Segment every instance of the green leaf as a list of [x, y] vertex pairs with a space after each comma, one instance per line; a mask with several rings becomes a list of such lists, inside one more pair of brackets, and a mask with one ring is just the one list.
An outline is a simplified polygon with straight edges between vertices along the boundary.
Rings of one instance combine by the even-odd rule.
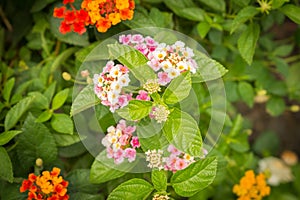
[[4, 101], [5, 99], [8, 103], [9, 102], [12, 90], [14, 86], [15, 82], [15, 78], [12, 78], [10, 79], [5, 83], [2, 95], [3, 95]]
[[203, 0], [197, 0], [200, 2], [213, 9], [217, 11], [223, 12], [225, 11], [225, 7], [226, 5], [224, 0], [215, 0], [211, 1]]
[[36, 122], [40, 122], [40, 123], [48, 121], [52, 116], [53, 112], [54, 111], [49, 110], [45, 110], [44, 112], [40, 114], [38, 118], [37, 117]]
[[289, 0], [272, 0], [272, 9], [276, 9], [281, 7], [285, 2], [289, 2]]
[[272, 53], [274, 56], [278, 56], [283, 57], [288, 56], [292, 51], [294, 47], [295, 46], [291, 44], [289, 45], [282, 45], [276, 48], [275, 49]]
[[129, 101], [128, 105], [116, 111], [118, 115], [119, 115], [123, 118], [129, 120], [139, 120], [147, 116], [148, 116], [151, 111], [153, 104], [151, 101], [136, 100], [132, 100], [130, 101]]
[[246, 62], [250, 65], [251, 65], [255, 51], [256, 45], [260, 32], [260, 28], [258, 24], [257, 24], [251, 23], [253, 24], [250, 24], [244, 32], [243, 32], [238, 40], [238, 48], [241, 55]]
[[285, 110], [285, 104], [284, 100], [280, 97], [272, 97], [267, 103], [266, 108], [267, 112], [272, 116], [278, 116], [282, 114]]
[[113, 58], [111, 59], [116, 59], [123, 64], [127, 66], [135, 77], [142, 82], [142, 84], [146, 82], [147, 80], [156, 78], [156, 76], [153, 70], [147, 64], [148, 59], [140, 52], [132, 47], [124, 45], [118, 44], [110, 44], [112, 45], [108, 45], [108, 49], [111, 57]]
[[228, 70], [224, 68], [225, 67], [218, 62], [217, 61], [210, 58], [205, 54], [199, 51], [195, 50], [194, 52], [195, 56], [195, 60], [198, 66], [198, 68], [195, 74], [192, 74], [192, 82], [194, 83], [208, 81], [212, 80], [217, 79], [223, 76]]
[[287, 4], [285, 5], [279, 10], [283, 13], [293, 21], [298, 24], [300, 24], [300, 7], [290, 4]]
[[34, 97], [27, 97], [19, 101], [19, 103], [18, 103], [11, 108], [6, 115], [4, 125], [5, 123], [5, 129], [6, 131], [10, 129], [18, 122], [21, 117], [29, 108], [31, 104], [34, 100]]
[[75, 191], [86, 193], [91, 193], [95, 194], [99, 192], [99, 186], [101, 185], [91, 183], [89, 179], [90, 171], [90, 169], [76, 169], [72, 171], [66, 176], [66, 178], [72, 185], [72, 189], [75, 189]]
[[278, 136], [278, 134], [271, 132], [262, 132], [256, 139], [253, 145], [253, 149], [255, 153], [262, 155], [264, 157], [272, 156], [273, 155], [277, 155], [280, 148], [280, 144], [281, 142]]
[[135, 178], [121, 184], [110, 193], [107, 199], [108, 200], [117, 200], [121, 199], [126, 200], [133, 200], [131, 199], [139, 200], [143, 200], [147, 198], [153, 190], [153, 186], [148, 182], [142, 179]]
[[174, 146], [180, 150], [193, 156], [197, 156], [201, 155], [202, 139], [201, 134], [196, 121], [187, 113], [184, 112], [176, 108], [174, 108], [174, 110], [169, 114], [168, 119], [165, 123], [163, 129], [163, 133], [169, 142], [173, 144]]
[[248, 134], [244, 132], [245, 133], [240, 133], [233, 138], [230, 138], [229, 141], [229, 146], [234, 150], [238, 152], [243, 153], [249, 150], [248, 135]]
[[293, 99], [297, 99], [300, 100], [300, 83], [299, 85], [300, 79], [300, 75], [299, 77], [300, 71], [300, 63], [298, 62], [289, 67], [289, 70], [288, 75], [286, 80], [286, 84], [288, 88], [289, 93], [289, 97]]
[[49, 103], [52, 99], [55, 92], [56, 84], [55, 80], [49, 87], [45, 90], [44, 95], [49, 101]]
[[169, 144], [168, 143], [168, 142], [164, 136], [161, 131], [161, 124], [157, 123], [153, 123], [152, 121], [145, 120], [141, 120], [138, 124], [136, 129], [138, 138], [139, 138], [139, 141], [144, 152], [155, 149], [161, 149]]
[[30, 114], [29, 114], [26, 119], [22, 129], [23, 133], [18, 137], [18, 144], [16, 148], [17, 149], [18, 157], [24, 169], [28, 169], [35, 165], [35, 161], [37, 158], [41, 158], [45, 165], [50, 163], [54, 161], [57, 157], [57, 149], [55, 141], [52, 135], [48, 129], [45, 125], [41, 123], [37, 123], [35, 118]]
[[178, 10], [176, 14], [181, 17], [185, 18], [192, 21], [203, 21], [204, 19], [205, 11], [202, 9], [198, 7], [191, 7], [187, 8], [183, 8]]
[[203, 21], [205, 12], [194, 4], [193, 1], [187, 0], [183, 1], [169, 0], [164, 0], [164, 3], [177, 15], [183, 18], [188, 19], [194, 21]]
[[5, 180], [10, 182], [11, 184], [13, 181], [13, 173], [12, 164], [9, 155], [5, 149], [6, 148], [0, 147], [0, 161], [1, 159], [0, 166], [1, 170], [0, 171], [0, 178], [4, 179]]
[[52, 109], [55, 110], [61, 107], [65, 102], [68, 96], [69, 92], [69, 88], [67, 88], [57, 93], [54, 97], [52, 103]]
[[205, 38], [205, 37], [209, 31], [211, 27], [211, 26], [208, 22], [204, 21], [202, 22], [200, 22], [197, 26], [197, 30], [198, 32], [201, 37], [201, 38]]
[[64, 61], [65, 61], [72, 55], [79, 50], [78, 49], [77, 47], [72, 47], [70, 48], [69, 48], [58, 54], [58, 56], [56, 57], [51, 65], [51, 67], [50, 72], [53, 73], [59, 68]]
[[30, 96], [31, 96], [35, 99], [34, 100], [31, 105], [31, 107], [39, 109], [47, 109], [49, 106], [49, 101], [44, 95], [39, 92], [31, 92], [27, 95]]
[[75, 200], [84, 200], [82, 199], [87, 200], [105, 200], [105, 198], [103, 194], [91, 194], [79, 192], [78, 192], [74, 194], [72, 192], [70, 195], [70, 199]]
[[134, 166], [127, 164], [129, 163], [124, 162], [118, 165], [118, 168], [122, 169], [122, 171], [116, 169], [113, 159], [109, 159], [106, 155], [106, 151], [102, 151], [96, 158], [91, 167], [90, 176], [90, 181], [93, 183], [102, 183], [121, 177], [127, 173], [125, 172], [130, 171], [130, 169]]
[[242, 114], [238, 114], [234, 120], [233, 124], [229, 133], [230, 138], [231, 137], [234, 137], [239, 134], [243, 126], [243, 119], [241, 115]]
[[189, 94], [192, 87], [191, 82], [191, 76], [189, 72], [185, 72], [187, 73], [184, 73], [172, 80], [168, 87], [166, 89], [162, 97], [165, 103], [170, 104], [174, 104], [181, 101], [186, 98]]
[[21, 133], [22, 131], [15, 130], [11, 130], [11, 131], [4, 132], [0, 134], [0, 146], [3, 145], [4, 145], [9, 142], [9, 141], [17, 135]]
[[74, 32], [66, 33], [68, 34], [63, 34], [59, 32], [59, 28], [61, 21], [61, 19], [60, 19], [52, 17], [50, 19], [50, 27], [51, 31], [54, 35], [56, 37], [60, 40], [67, 43], [74, 45], [82, 46], [86, 46], [89, 45], [88, 36], [87, 32], [81, 35], [80, 35]]
[[[132, 29], [140, 28], [159, 27], [164, 28], [168, 28], [172, 29], [174, 25], [173, 18], [172, 20], [173, 15], [172, 13], [166, 12], [162, 12], [156, 8], [154, 7], [151, 8], [149, 14], [146, 9], [140, 7], [135, 10], [134, 16], [135, 15], [133, 19], [122, 22], [124, 24]], [[148, 34], [150, 33], [154, 33], [150, 28]]]
[[250, 83], [244, 82], [239, 82], [238, 87], [238, 89], [240, 96], [245, 103], [250, 107], [252, 107], [254, 102], [254, 92], [253, 88]]
[[215, 178], [217, 170], [217, 160], [215, 157], [211, 157], [203, 160], [200, 160], [192, 164], [185, 169], [183, 170], [178, 171], [172, 176], [171, 180], [171, 184], [173, 187], [176, 193], [182, 196], [187, 197], [193, 196], [193, 195], [207, 187], [212, 183]]
[[53, 114], [52, 120], [51, 121], [51, 125], [54, 130], [60, 133], [63, 133], [72, 135], [73, 133], [73, 122], [71, 118], [68, 115], [64, 114], [60, 113], [62, 114]]
[[88, 85], [81, 91], [80, 92], [73, 101], [71, 109], [70, 115], [73, 116], [95, 105], [100, 103], [100, 101], [97, 97], [94, 92], [93, 85]]
[[233, 33], [239, 26], [247, 21], [247, 20], [252, 19], [255, 15], [259, 13], [259, 11], [256, 7], [250, 6], [248, 6], [239, 11], [239, 12], [232, 22], [231, 33]]
[[53, 136], [56, 142], [57, 146], [63, 147], [65, 146], [69, 146], [81, 141], [81, 139], [85, 139], [84, 138], [80, 138], [77, 134], [75, 135], [59, 134], [53, 134]]
[[151, 179], [155, 189], [160, 192], [161, 191], [166, 191], [167, 189], [167, 175], [165, 171], [161, 170], [152, 170], [151, 177]]

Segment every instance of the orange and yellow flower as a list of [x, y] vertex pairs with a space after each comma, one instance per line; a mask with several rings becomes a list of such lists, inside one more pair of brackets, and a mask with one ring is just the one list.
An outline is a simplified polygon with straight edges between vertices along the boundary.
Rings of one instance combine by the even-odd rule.
[[81, 3], [81, 8], [87, 12], [90, 18], [89, 24], [91, 25], [95, 25], [98, 31], [101, 32], [105, 32], [113, 25], [115, 25], [121, 22], [121, 20], [131, 20], [133, 17], [135, 5], [134, 0], [83, 0], [82, 5]]
[[28, 179], [27, 179], [22, 182], [22, 186], [20, 188], [20, 192], [24, 192], [28, 190], [28, 196], [27, 200], [68, 200], [69, 196], [67, 192], [68, 181], [65, 181], [62, 176], [59, 176], [60, 172], [59, 168], [54, 167], [51, 172], [47, 171], [42, 172], [42, 175], [37, 176], [32, 173], [28, 175]]
[[240, 183], [233, 186], [233, 193], [234, 193], [238, 196], [239, 196], [238, 200], [260, 200], [264, 197], [269, 195], [271, 190], [269, 186], [267, 185], [265, 175], [261, 173], [256, 176], [253, 170], [250, 170], [246, 171], [245, 176], [240, 179]]

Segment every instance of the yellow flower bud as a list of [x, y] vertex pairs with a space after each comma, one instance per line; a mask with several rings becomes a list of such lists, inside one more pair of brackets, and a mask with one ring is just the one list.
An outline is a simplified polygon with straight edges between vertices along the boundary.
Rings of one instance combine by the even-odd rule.
[[63, 72], [62, 75], [63, 79], [67, 81], [71, 80], [71, 78], [72, 78], [70, 74], [66, 72]]
[[293, 105], [290, 107], [290, 111], [293, 112], [299, 112], [300, 110], [300, 109], [299, 105]]
[[43, 165], [43, 160], [41, 158], [37, 158], [35, 163], [36, 163], [37, 168], [38, 167], [42, 167]]

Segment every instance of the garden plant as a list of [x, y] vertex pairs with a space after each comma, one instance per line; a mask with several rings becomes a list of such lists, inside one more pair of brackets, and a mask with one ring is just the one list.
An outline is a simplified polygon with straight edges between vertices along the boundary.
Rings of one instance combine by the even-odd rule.
[[63, 0], [29, 0], [25, 1], [11, 0], [0, 3], [0, 112], [0, 199], [7, 200], [103, 200], [137, 200], [141, 199], [164, 200], [170, 199], [209, 200], [269, 200], [297, 200], [300, 196], [300, 166], [298, 159], [300, 152], [299, 120], [300, 114], [300, 2], [296, 0]]

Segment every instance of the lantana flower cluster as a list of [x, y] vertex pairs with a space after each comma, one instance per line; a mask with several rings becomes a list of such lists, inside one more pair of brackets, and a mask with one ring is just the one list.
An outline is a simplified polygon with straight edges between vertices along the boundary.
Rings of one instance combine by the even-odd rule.
[[238, 196], [238, 200], [251, 200], [256, 199], [258, 200], [270, 194], [270, 188], [267, 184], [265, 174], [261, 173], [256, 176], [253, 170], [249, 170], [245, 172], [245, 174], [240, 180], [239, 184], [234, 185], [233, 189], [233, 193], [234, 193]]
[[[60, 32], [63, 34], [73, 31], [79, 34], [82, 34], [86, 32], [85, 26], [92, 25], [96, 27], [99, 32], [105, 32], [113, 25], [115, 25], [121, 22], [121, 20], [130, 20], [133, 18], [135, 5], [134, 0], [82, 0], [81, 7], [78, 11], [73, 4], [75, 0], [63, 0], [64, 6], [54, 9], [53, 17], [64, 19], [63, 20], [59, 28]], [[71, 9], [66, 8], [68, 4]]]
[[150, 60], [146, 63], [157, 73], [158, 79], [158, 83], [163, 86], [167, 85], [170, 81], [178, 76], [185, 71], [189, 71], [196, 74], [197, 65], [196, 61], [193, 59], [194, 53], [192, 49], [188, 47], [186, 47], [184, 42], [178, 41], [171, 45], [168, 45], [164, 43], [160, 43], [156, 42], [153, 38], [148, 36], [144, 37], [140, 34], [129, 34], [127, 35], [121, 35], [119, 38], [119, 42], [122, 44], [131, 46], [138, 50], [146, 56]]
[[[81, 35], [82, 34], [86, 32], [86, 30], [85, 26], [88, 25], [89, 17], [88, 12], [82, 9], [78, 10], [73, 6], [74, 0], [64, 0], [63, 2], [64, 6], [58, 8], [54, 8], [53, 16], [57, 18], [63, 19], [63, 20], [60, 25], [59, 30], [62, 34], [65, 34], [69, 32], [73, 31]], [[68, 9], [66, 5], [67, 5], [68, 3], [71, 9]]]
[[108, 158], [113, 158], [116, 165], [121, 163], [126, 159], [128, 159], [128, 162], [133, 162], [136, 158], [136, 148], [140, 148], [140, 144], [137, 136], [133, 136], [134, 131], [135, 133], [136, 127], [134, 126], [127, 126], [125, 120], [120, 120], [116, 127], [112, 126], [111, 126], [107, 129], [107, 133], [106, 135], [102, 140], [102, 144], [106, 147], [107, 155]]
[[[145, 152], [146, 156], [146, 161], [148, 161], [148, 167], [151, 168], [162, 170], [163, 169], [167, 171], [170, 171], [175, 172], [179, 170], [183, 170], [184, 169], [194, 162], [195, 162], [195, 158], [188, 154], [179, 150], [171, 144], [170, 144], [167, 149], [169, 153], [168, 157], [164, 157], [164, 151], [160, 149], [158, 150], [149, 150]], [[200, 158], [204, 158], [207, 153], [205, 149], [203, 149], [203, 156], [205, 156]]]
[[129, 103], [127, 102], [132, 99], [131, 94], [125, 94], [122, 90], [123, 87], [128, 86], [129, 82], [130, 82], [129, 75], [129, 71], [127, 67], [120, 64], [115, 65], [113, 61], [109, 61], [103, 69], [103, 71], [99, 74], [95, 74], [93, 79], [94, 85], [94, 91], [95, 93], [101, 101], [102, 104], [110, 107], [110, 111], [113, 112], [117, 109], [125, 106]]
[[65, 181], [62, 176], [59, 176], [61, 170], [59, 168], [55, 167], [54, 167], [51, 172], [47, 171], [43, 171], [41, 175], [36, 176], [36, 175], [32, 173], [28, 175], [28, 179], [27, 179], [22, 182], [22, 186], [20, 188], [20, 192], [24, 192], [28, 190], [28, 200], [68, 200], [69, 196], [67, 192], [68, 181]]

